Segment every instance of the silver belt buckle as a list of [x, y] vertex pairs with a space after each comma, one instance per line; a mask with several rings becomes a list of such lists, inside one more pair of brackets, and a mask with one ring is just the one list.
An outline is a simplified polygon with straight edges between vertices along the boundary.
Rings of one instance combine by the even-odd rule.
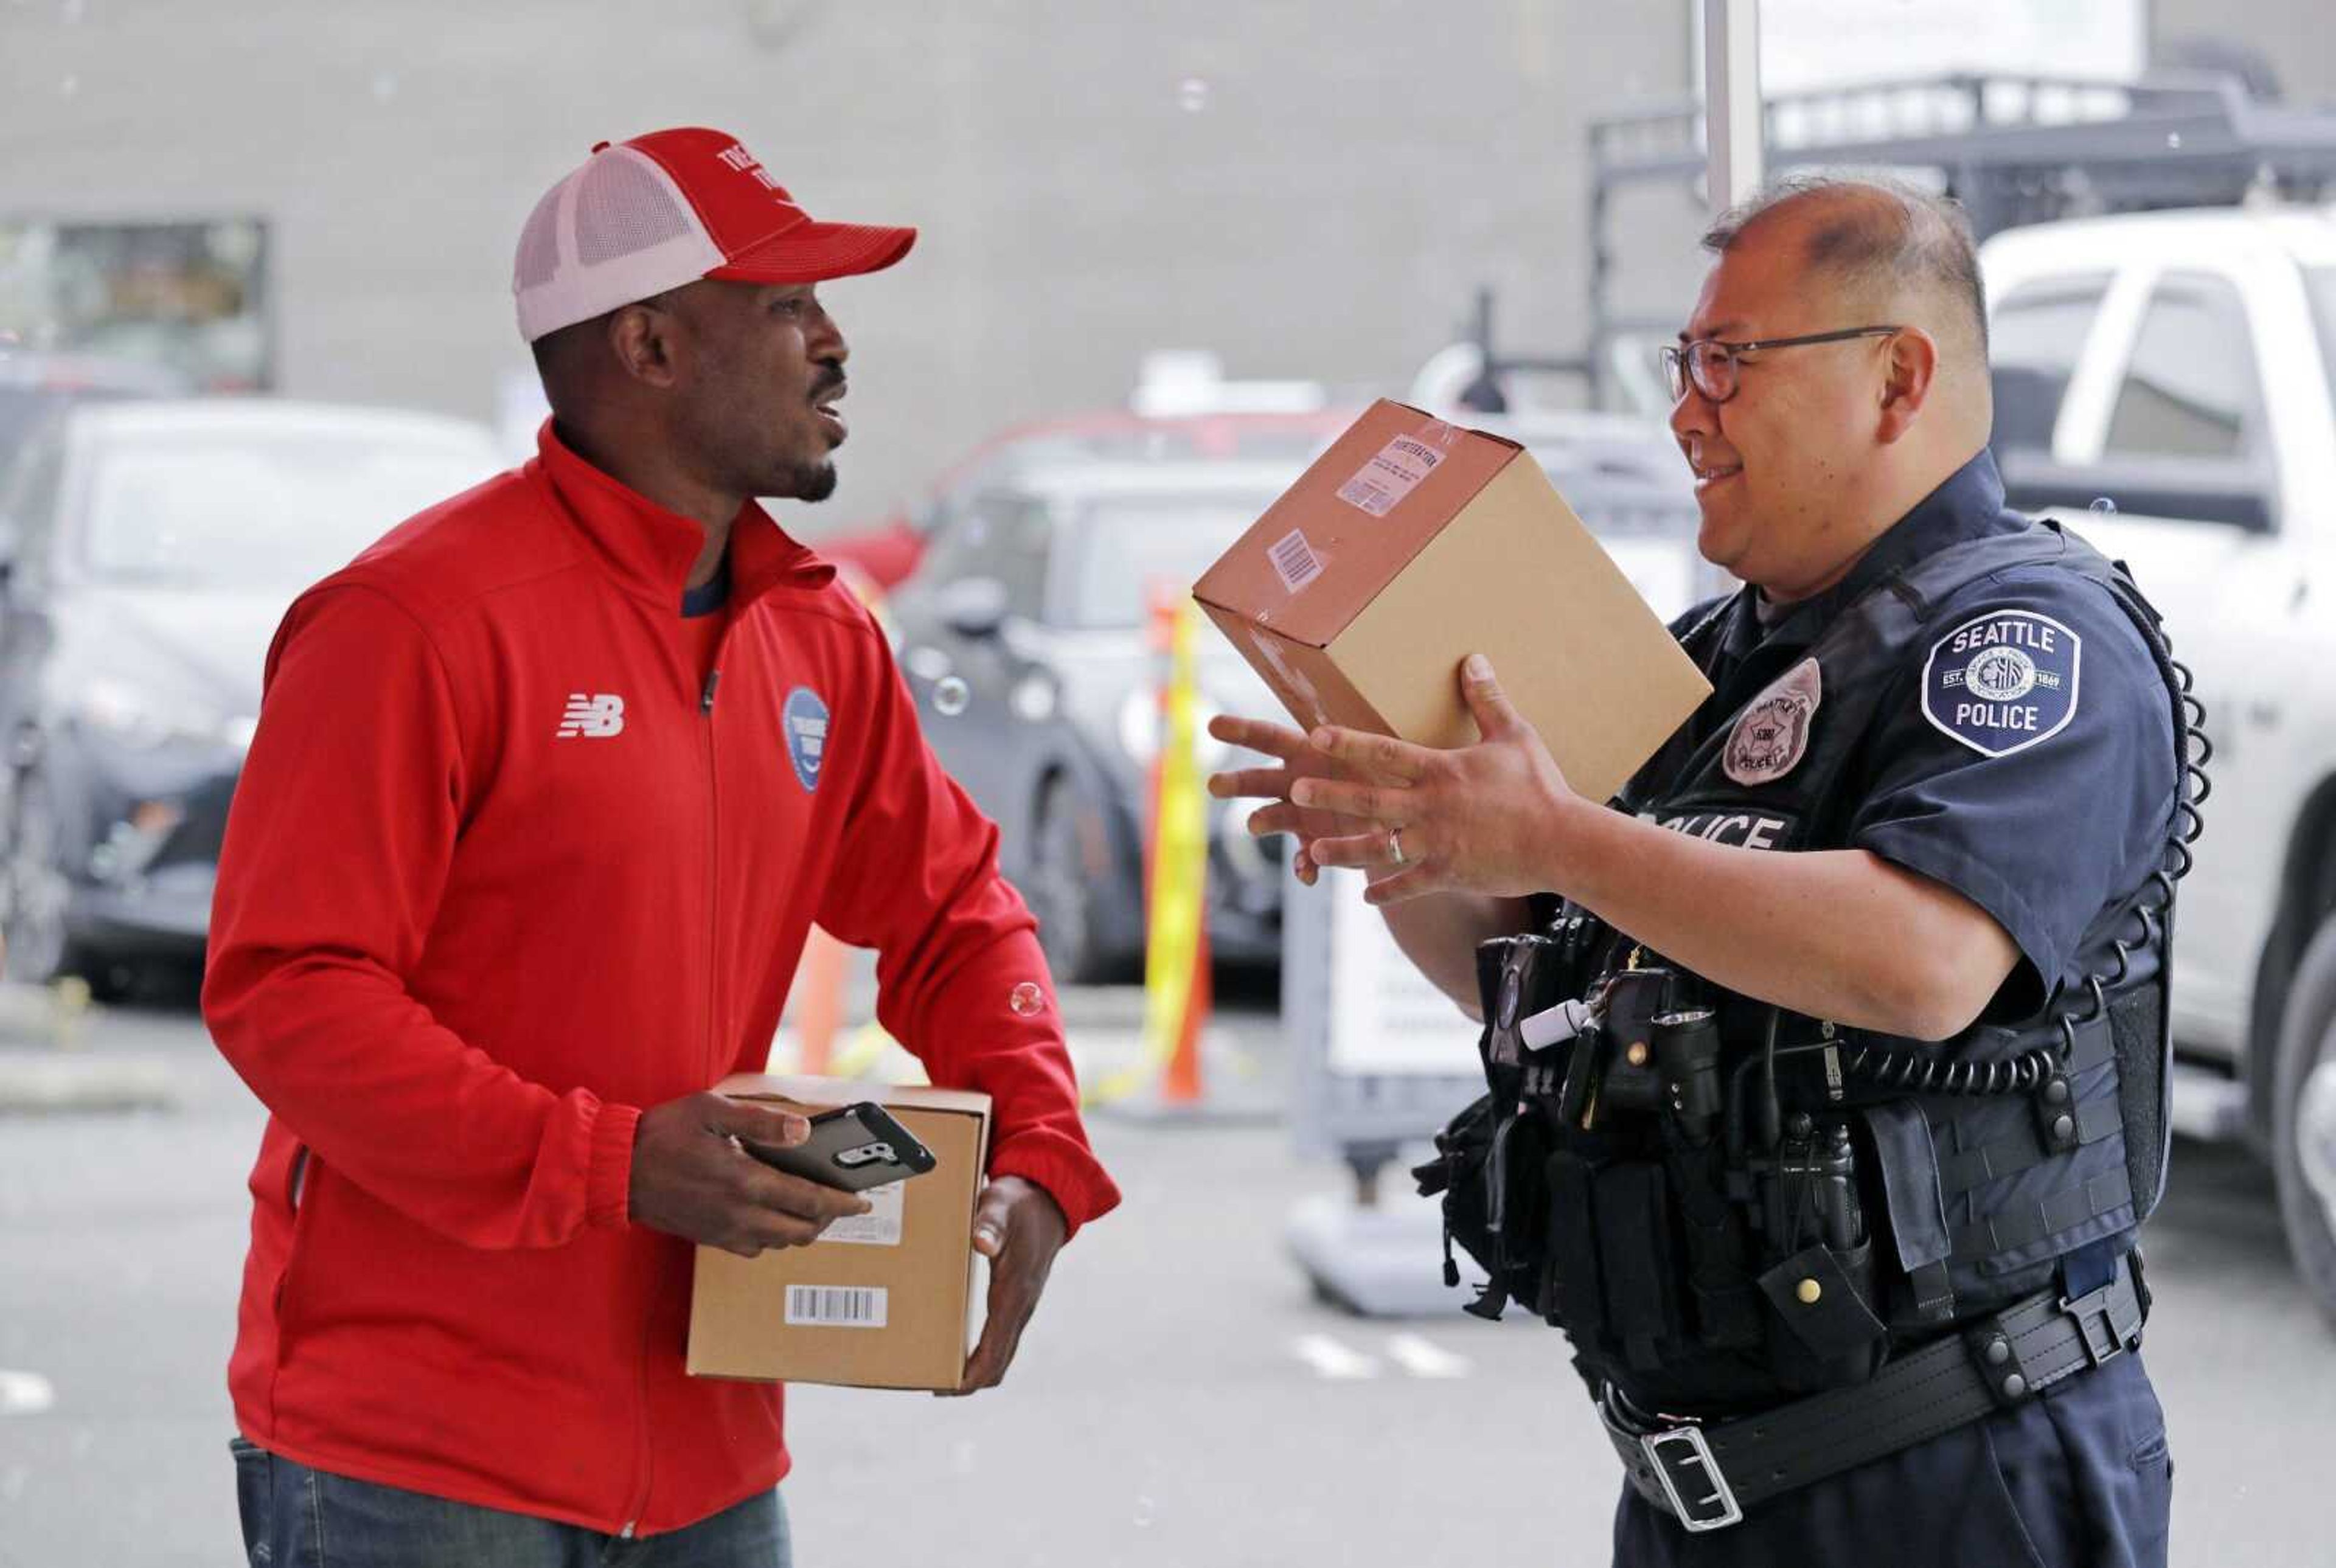
[[[1639, 1441], [1679, 1522], [1690, 1533], [1705, 1533], [1741, 1522], [1743, 1512], [1715, 1459], [1701, 1428], [1686, 1425], [1640, 1436]], [[1691, 1504], [1682, 1491], [1683, 1485], [1692, 1492], [1708, 1486], [1708, 1493]]]

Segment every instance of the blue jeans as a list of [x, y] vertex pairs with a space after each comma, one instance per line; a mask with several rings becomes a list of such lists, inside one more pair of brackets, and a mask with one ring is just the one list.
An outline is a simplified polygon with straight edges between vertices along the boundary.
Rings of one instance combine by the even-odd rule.
[[230, 1442], [237, 1466], [238, 1497], [248, 1560], [254, 1568], [791, 1568], [791, 1548], [784, 1506], [774, 1489], [676, 1532], [630, 1540], [559, 1522], [459, 1502], [318, 1471], [263, 1450], [239, 1437]]

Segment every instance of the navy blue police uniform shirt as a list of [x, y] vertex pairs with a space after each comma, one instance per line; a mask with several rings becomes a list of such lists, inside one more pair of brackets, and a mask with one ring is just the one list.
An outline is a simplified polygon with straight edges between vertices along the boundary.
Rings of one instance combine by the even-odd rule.
[[[2062, 987], [2082, 983], [2075, 963], [2084, 930], [2157, 867], [2173, 822], [2177, 779], [2169, 698], [2144, 640], [2104, 587], [2044, 566], [2001, 570], [1962, 587], [1943, 601], [1891, 681], [1844, 783], [1854, 798], [1844, 842], [1954, 890], [1991, 916], [2010, 934], [2021, 957], [1989, 1016], [2018, 1016]], [[1839, 585], [1804, 602], [1770, 608], [1747, 589], [1730, 604], [1708, 674], [1716, 691], [1690, 722], [1701, 738], [1799, 660], [1839, 610], [1895, 573], [1952, 544], [2029, 525], [2008, 507], [1993, 455], [1983, 450], [1880, 537]], [[1674, 623], [1681, 630], [1703, 618], [1698, 609]]]

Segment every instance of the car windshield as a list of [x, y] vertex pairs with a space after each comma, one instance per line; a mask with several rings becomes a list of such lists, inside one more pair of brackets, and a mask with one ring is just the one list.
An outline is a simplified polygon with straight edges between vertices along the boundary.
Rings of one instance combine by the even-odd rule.
[[1072, 536], [1069, 588], [1060, 605], [1063, 622], [1076, 630], [1131, 628], [1143, 625], [1153, 584], [1163, 584], [1181, 596], [1273, 503], [1278, 492], [1263, 491], [1253, 493], [1148, 494], [1091, 501], [1078, 510]]
[[97, 461], [82, 535], [82, 565], [101, 581], [206, 588], [305, 584], [330, 573], [407, 516], [482, 481], [495, 466], [489, 450], [437, 437], [290, 430], [141, 434], [106, 446]]

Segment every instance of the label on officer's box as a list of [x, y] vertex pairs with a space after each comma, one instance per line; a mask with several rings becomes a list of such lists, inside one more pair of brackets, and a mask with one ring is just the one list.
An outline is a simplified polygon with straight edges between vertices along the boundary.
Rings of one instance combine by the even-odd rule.
[[1408, 434], [1394, 437], [1337, 492], [1338, 498], [1373, 516], [1386, 518], [1443, 460], [1443, 453], [1428, 443]]

